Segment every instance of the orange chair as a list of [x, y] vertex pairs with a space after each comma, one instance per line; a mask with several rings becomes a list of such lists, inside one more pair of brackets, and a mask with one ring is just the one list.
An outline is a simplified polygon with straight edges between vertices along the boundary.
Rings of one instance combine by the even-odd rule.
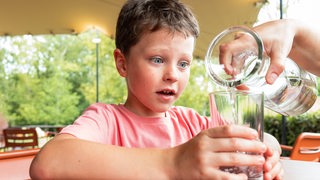
[[302, 132], [298, 137], [295, 142], [293, 146], [281, 145], [281, 148], [284, 150], [290, 151], [290, 159], [294, 160], [313, 161], [320, 162], [320, 133], [318, 133]]
[[5, 143], [5, 149], [7, 150], [11, 148], [14, 150], [18, 148], [21, 149], [30, 148], [34, 148], [38, 147], [38, 136], [36, 131], [35, 128], [30, 128], [26, 129], [20, 128], [6, 128], [8, 129], [4, 129], [3, 132]]

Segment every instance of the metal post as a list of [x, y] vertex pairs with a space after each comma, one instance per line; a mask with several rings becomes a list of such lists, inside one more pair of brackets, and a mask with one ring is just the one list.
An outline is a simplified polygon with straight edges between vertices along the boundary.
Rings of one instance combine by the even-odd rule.
[[92, 42], [96, 44], [96, 102], [99, 102], [99, 44], [101, 41], [101, 39], [99, 37], [98, 31], [96, 31], [96, 37], [92, 39]]
[[99, 102], [99, 43], [96, 43], [96, 102]]
[[[286, 131], [286, 127], [287, 117], [283, 115], [282, 116], [282, 129], [281, 144], [287, 145], [285, 144], [287, 144], [286, 137], [287, 132]], [[282, 0], [280, 0], [280, 19], [283, 19], [283, 4]]]
[[287, 132], [286, 131], [286, 125], [287, 117], [283, 115], [282, 116], [282, 133], [281, 140], [281, 144], [286, 145], [287, 144], [286, 137]]
[[280, 19], [283, 19], [283, 4], [282, 0], [280, 0]]

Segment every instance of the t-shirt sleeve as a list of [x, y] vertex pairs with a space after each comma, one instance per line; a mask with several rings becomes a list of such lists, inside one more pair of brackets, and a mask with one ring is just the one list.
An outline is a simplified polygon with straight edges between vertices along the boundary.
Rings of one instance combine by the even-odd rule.
[[212, 127], [223, 126], [221, 125], [226, 125], [225, 121], [222, 118], [220, 114], [217, 109], [211, 108], [211, 113], [210, 111], [211, 117], [210, 115], [211, 123]]
[[178, 106], [176, 106], [171, 109], [175, 112], [175, 116], [177, 116], [179, 120], [183, 120], [187, 123], [189, 124], [189, 128], [193, 129], [194, 131], [195, 132], [206, 129], [215, 127], [220, 126], [225, 124], [221, 117], [217, 111], [213, 112], [211, 117], [203, 116], [201, 115], [193, 109], [191, 108], [184, 107]]
[[212, 128], [215, 127], [225, 125], [225, 123], [221, 117], [218, 111], [213, 109], [211, 109], [211, 115], [210, 117], [204, 116], [199, 115], [196, 111], [190, 108], [188, 108], [186, 109], [192, 112], [193, 112], [193, 119], [199, 119], [200, 125], [201, 126], [203, 126], [202, 129]]
[[82, 139], [96, 142], [101, 143], [105, 142], [105, 139], [104, 139], [106, 132], [105, 132], [107, 128], [107, 123], [105, 119], [105, 113], [102, 112], [101, 104], [94, 104], [90, 106], [83, 112], [83, 114], [76, 119], [72, 125], [69, 125], [62, 129], [60, 133], [63, 134], [70, 134], [78, 138]]

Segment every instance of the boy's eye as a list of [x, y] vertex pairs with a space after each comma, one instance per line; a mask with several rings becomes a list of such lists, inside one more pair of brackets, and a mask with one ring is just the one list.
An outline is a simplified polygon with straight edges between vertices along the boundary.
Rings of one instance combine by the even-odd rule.
[[190, 63], [186, 61], [182, 61], [177, 65], [180, 67], [184, 69], [188, 68], [190, 65]]
[[158, 57], [154, 57], [150, 59], [152, 60], [151, 61], [154, 63], [158, 64], [163, 63], [163, 62], [162, 58]]

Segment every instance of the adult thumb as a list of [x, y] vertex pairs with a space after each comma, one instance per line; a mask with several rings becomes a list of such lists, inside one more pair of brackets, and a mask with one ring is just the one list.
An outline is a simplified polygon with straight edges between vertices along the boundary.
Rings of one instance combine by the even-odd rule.
[[269, 84], [273, 84], [279, 76], [283, 71], [285, 67], [284, 66], [285, 60], [286, 58], [279, 56], [270, 56], [270, 65], [267, 72], [266, 77], [266, 82]]

